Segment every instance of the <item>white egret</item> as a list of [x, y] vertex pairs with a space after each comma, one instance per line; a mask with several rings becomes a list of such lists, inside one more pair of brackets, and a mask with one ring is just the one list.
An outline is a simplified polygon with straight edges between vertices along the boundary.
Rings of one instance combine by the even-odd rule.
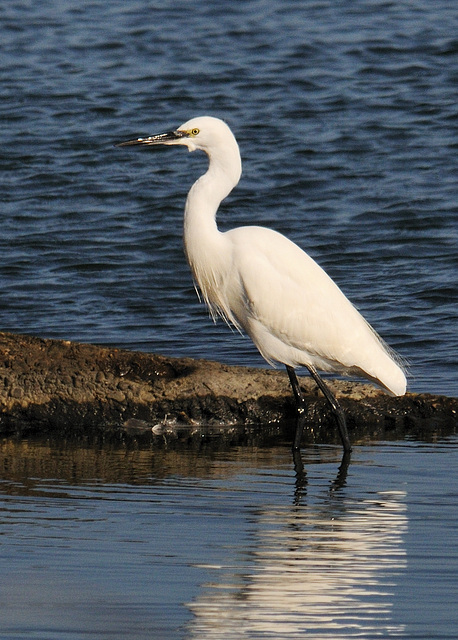
[[203, 150], [209, 158], [209, 169], [192, 186], [187, 197], [184, 215], [184, 244], [186, 256], [196, 284], [213, 317], [219, 316], [248, 334], [266, 361], [273, 365], [280, 362], [286, 366], [296, 403], [297, 412], [296, 429], [293, 448], [299, 449], [305, 421], [305, 403], [295, 371], [298, 366], [306, 367], [331, 406], [336, 418], [345, 452], [351, 450], [344, 414], [336, 399], [317, 371], [361, 376], [373, 381], [393, 395], [404, 395], [406, 388], [406, 377], [395, 356], [320, 266], [298, 246], [276, 231], [258, 226], [247, 226], [219, 232], [216, 222], [216, 213], [221, 202], [238, 183], [241, 175], [241, 161], [238, 144], [229, 127], [220, 119], [204, 116], [191, 119], [173, 131], [119, 143], [118, 146], [182, 145], [190, 151]]

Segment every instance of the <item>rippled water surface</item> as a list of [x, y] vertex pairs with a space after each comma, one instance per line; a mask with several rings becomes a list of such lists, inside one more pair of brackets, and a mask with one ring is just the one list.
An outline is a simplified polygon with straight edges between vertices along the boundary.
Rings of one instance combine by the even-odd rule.
[[391, 637], [440, 639], [455, 638], [458, 625], [457, 592], [458, 556], [458, 489], [455, 471], [458, 461], [458, 441], [456, 437], [433, 443], [383, 443], [356, 447], [349, 468], [340, 468], [340, 451], [332, 447], [317, 447], [303, 451], [306, 475], [296, 477], [288, 448], [183, 451], [112, 448], [43, 441], [3, 442], [0, 447], [0, 594], [2, 605], [0, 632], [1, 640], [107, 638], [166, 639], [355, 638]]
[[[220, 228], [253, 223], [271, 226], [291, 237], [317, 259], [387, 341], [409, 361], [411, 390], [457, 394], [456, 217], [457, 10], [449, 0], [407, 0], [194, 2], [4, 0], [0, 7], [1, 221], [0, 244], [0, 329], [257, 366], [263, 363], [249, 341], [210, 321], [195, 295], [182, 250], [182, 210], [187, 190], [205, 166], [204, 157], [166, 148], [153, 153], [113, 148], [113, 141], [171, 129], [194, 115], [209, 114], [226, 119], [239, 139], [244, 166], [242, 182], [220, 209]], [[297, 478], [287, 449], [210, 451], [148, 450], [39, 441], [2, 441], [0, 449], [0, 639], [220, 639], [394, 637], [440, 639], [457, 637], [457, 439], [428, 443], [412, 441], [357, 446], [348, 472], [339, 470], [339, 449], [318, 447], [303, 451], [306, 476]]]
[[410, 362], [410, 386], [413, 390], [456, 394], [457, 331], [456, 292], [457, 220], [456, 215], [457, 11], [449, 0], [276, 2], [272, 0], [209, 3], [112, 1], [54, 2], [7, 0], [0, 6], [2, 143], [0, 147], [1, 207], [0, 319], [2, 329], [179, 355], [209, 357], [230, 363], [263, 364], [250, 342], [209, 321], [197, 300], [181, 247], [182, 210], [187, 189], [205, 166], [205, 158], [172, 149], [144, 152], [113, 148], [112, 143], [127, 136], [165, 131], [198, 114], [211, 114], [227, 119], [238, 137], [245, 167], [242, 181], [220, 211], [220, 227], [254, 223], [272, 226], [295, 240], [322, 264], [385, 339]]

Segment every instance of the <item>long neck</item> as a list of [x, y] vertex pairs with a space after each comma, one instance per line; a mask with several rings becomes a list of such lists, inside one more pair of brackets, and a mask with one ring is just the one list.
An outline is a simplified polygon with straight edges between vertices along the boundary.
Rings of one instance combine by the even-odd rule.
[[229, 194], [239, 181], [241, 173], [241, 161], [238, 146], [234, 137], [233, 144], [227, 146], [219, 152], [213, 152], [209, 157], [209, 166], [207, 172], [198, 179], [190, 189], [186, 202], [184, 217], [184, 241], [186, 254], [191, 267], [203, 252], [209, 251], [214, 244], [218, 244], [218, 231], [216, 223], [216, 214], [221, 201]]
[[241, 171], [241, 161], [237, 144], [234, 138], [233, 144], [226, 147], [218, 153], [209, 154], [209, 166], [207, 172], [197, 180], [190, 190], [186, 202], [184, 220], [184, 243], [185, 251], [194, 279], [201, 290], [204, 298], [208, 305], [219, 313], [224, 305], [219, 296], [227, 268], [230, 248], [224, 235], [218, 231], [216, 220], [216, 214], [221, 201], [229, 194], [240, 179]]

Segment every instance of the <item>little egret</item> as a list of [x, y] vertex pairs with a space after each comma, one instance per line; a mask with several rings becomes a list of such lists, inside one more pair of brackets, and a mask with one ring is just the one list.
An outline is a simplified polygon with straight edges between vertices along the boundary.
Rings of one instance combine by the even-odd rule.
[[406, 378], [397, 358], [349, 301], [334, 282], [314, 260], [294, 243], [276, 231], [258, 226], [247, 226], [219, 232], [216, 222], [216, 213], [221, 202], [238, 183], [241, 175], [241, 159], [238, 144], [229, 127], [220, 119], [204, 116], [191, 119], [174, 131], [121, 142], [116, 146], [182, 145], [190, 151], [201, 150], [207, 154], [209, 161], [208, 171], [192, 185], [187, 197], [184, 215], [184, 244], [186, 256], [196, 284], [214, 319], [219, 315], [229, 324], [248, 334], [266, 361], [272, 365], [282, 362], [286, 367], [296, 404], [296, 427], [293, 449], [299, 450], [306, 414], [305, 403], [295, 371], [298, 366], [306, 367], [330, 405], [336, 418], [345, 453], [351, 450], [344, 414], [337, 400], [317, 371], [362, 376], [376, 383], [393, 395], [404, 395], [406, 388]]

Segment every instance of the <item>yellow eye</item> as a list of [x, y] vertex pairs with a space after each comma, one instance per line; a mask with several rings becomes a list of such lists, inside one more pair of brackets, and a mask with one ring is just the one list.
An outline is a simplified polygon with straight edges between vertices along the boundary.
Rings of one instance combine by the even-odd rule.
[[195, 129], [192, 129], [190, 133], [191, 133], [192, 136], [197, 136], [199, 134], [200, 130], [197, 128], [193, 128]]

